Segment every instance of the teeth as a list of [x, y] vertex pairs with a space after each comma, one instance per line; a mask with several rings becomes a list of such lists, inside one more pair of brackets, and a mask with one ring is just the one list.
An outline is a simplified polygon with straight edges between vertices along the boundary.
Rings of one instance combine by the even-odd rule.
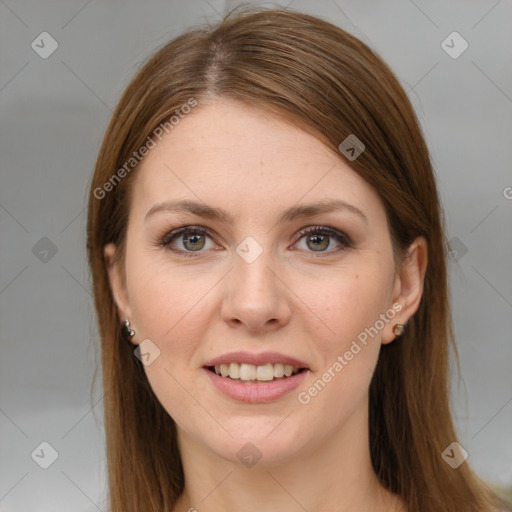
[[231, 363], [227, 364], [215, 365], [215, 373], [224, 377], [228, 377], [234, 380], [249, 381], [272, 381], [272, 380], [290, 376], [298, 373], [299, 369], [300, 368], [280, 363], [273, 364], [269, 363], [262, 365], [255, 365], [243, 363]]
[[283, 377], [284, 375], [284, 365], [280, 363], [278, 363], [274, 365], [274, 377], [279, 378]]
[[240, 379], [244, 381], [253, 380], [255, 380], [257, 375], [257, 370], [256, 366], [242, 363], [239, 367], [239, 371]]
[[229, 366], [229, 376], [234, 379], [236, 379], [240, 378], [240, 365], [239, 365], [235, 363], [231, 363]]
[[272, 364], [266, 364], [261, 366], [257, 366], [256, 372], [256, 376], [257, 380], [262, 381], [269, 381], [273, 380], [274, 376], [274, 369]]

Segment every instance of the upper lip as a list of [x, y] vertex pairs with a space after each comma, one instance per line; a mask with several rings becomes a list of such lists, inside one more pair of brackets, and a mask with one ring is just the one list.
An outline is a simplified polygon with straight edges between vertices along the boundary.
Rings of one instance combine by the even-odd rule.
[[299, 368], [308, 368], [308, 365], [302, 361], [290, 356], [275, 352], [264, 352], [256, 354], [242, 351], [237, 351], [224, 354], [206, 362], [204, 366], [207, 367], [223, 364], [236, 363], [241, 363], [252, 364], [257, 366], [267, 364], [275, 364], [280, 363], [290, 365]]

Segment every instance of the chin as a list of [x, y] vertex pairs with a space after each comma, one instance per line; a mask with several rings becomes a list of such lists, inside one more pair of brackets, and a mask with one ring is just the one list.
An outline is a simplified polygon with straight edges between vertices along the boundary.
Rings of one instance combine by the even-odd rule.
[[271, 440], [263, 438], [259, 439], [238, 439], [234, 438], [227, 442], [223, 442], [212, 444], [211, 440], [208, 442], [210, 449], [220, 457], [232, 463], [250, 468], [257, 465], [258, 468], [269, 467], [275, 467], [287, 463], [297, 457], [297, 444], [284, 437]]
[[[295, 422], [296, 428], [290, 423], [291, 415], [283, 421], [287, 414], [274, 416], [237, 418], [223, 425], [229, 434], [220, 427], [214, 436], [212, 432], [195, 432], [202, 444], [206, 446], [213, 452], [225, 460], [248, 467], [256, 464], [260, 467], [281, 465], [294, 459], [308, 442], [304, 435], [304, 430], [299, 428], [299, 424]], [[297, 422], [297, 419], [291, 420]]]

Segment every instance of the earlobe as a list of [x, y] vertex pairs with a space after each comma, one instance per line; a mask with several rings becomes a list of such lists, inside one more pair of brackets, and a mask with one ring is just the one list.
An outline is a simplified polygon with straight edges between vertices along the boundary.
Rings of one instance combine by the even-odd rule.
[[391, 342], [405, 332], [407, 323], [411, 317], [415, 314], [419, 307], [423, 293], [425, 276], [428, 262], [428, 248], [426, 239], [422, 236], [415, 239], [410, 246], [404, 259], [400, 273], [396, 277], [393, 292], [394, 297], [392, 302], [401, 304], [402, 308], [392, 321], [387, 326], [382, 336], [382, 344], [386, 344]]

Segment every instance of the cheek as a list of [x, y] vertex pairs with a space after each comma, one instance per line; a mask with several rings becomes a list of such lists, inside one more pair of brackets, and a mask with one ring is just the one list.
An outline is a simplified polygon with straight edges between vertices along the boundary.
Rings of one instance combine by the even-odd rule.
[[198, 422], [205, 413], [192, 398], [190, 392], [194, 388], [194, 395], [200, 395], [189, 379], [192, 362], [202, 340], [206, 338], [211, 313], [208, 309], [208, 293], [216, 282], [215, 277], [204, 273], [200, 277], [175, 265], [171, 266], [157, 258], [132, 251], [130, 260], [126, 262], [130, 300], [137, 335], [141, 339], [149, 339], [158, 347], [159, 355], [152, 363], [144, 368], [149, 383], [158, 400], [179, 426], [188, 432], [190, 419], [195, 417]]
[[316, 294], [310, 296], [309, 304], [315, 304], [312, 308], [322, 320], [323, 327], [313, 339], [321, 361], [321, 365], [299, 395], [298, 400], [304, 411], [309, 411], [312, 417], [328, 408], [330, 412], [328, 416], [322, 415], [323, 425], [325, 432], [335, 431], [364, 402], [379, 356], [382, 327], [380, 317], [386, 311], [388, 294], [388, 282], [378, 276], [383, 273], [360, 272], [345, 275], [337, 279], [332, 279], [329, 287], [322, 287], [321, 297]]
[[328, 282], [322, 280], [317, 287], [303, 286], [301, 290], [306, 302], [320, 319], [314, 340], [322, 364], [298, 401], [302, 404], [313, 402], [311, 406], [320, 410], [327, 403], [344, 403], [343, 407], [336, 408], [331, 419], [334, 425], [339, 422], [356, 407], [366, 394], [373, 375], [380, 351], [382, 330], [393, 319], [380, 316], [385, 315], [392, 281], [388, 278], [389, 274], [380, 263], [367, 260], [363, 268], [341, 271], [332, 276]]
[[[324, 334], [318, 339], [323, 341], [323, 349], [326, 354], [332, 357], [332, 353], [347, 350], [353, 340], [358, 338], [364, 341], [364, 335], [379, 319], [381, 314], [385, 313], [388, 303], [391, 282], [380, 265], [367, 264], [366, 268], [358, 270], [348, 269], [333, 273], [325, 279], [318, 280], [314, 283], [307, 281], [297, 284], [298, 294], [315, 314], [318, 320], [319, 327]], [[370, 338], [375, 340], [374, 344], [378, 348], [382, 326], [380, 321], [377, 326], [378, 334], [373, 330]]]
[[126, 263], [129, 296], [134, 318], [141, 334], [157, 342], [172, 341], [173, 335], [192, 325], [199, 329], [201, 325], [200, 319], [205, 317], [205, 306], [208, 301], [208, 292], [213, 288], [218, 277], [211, 272], [202, 272], [170, 263], [166, 260], [165, 255], [132, 251], [131, 256]]

